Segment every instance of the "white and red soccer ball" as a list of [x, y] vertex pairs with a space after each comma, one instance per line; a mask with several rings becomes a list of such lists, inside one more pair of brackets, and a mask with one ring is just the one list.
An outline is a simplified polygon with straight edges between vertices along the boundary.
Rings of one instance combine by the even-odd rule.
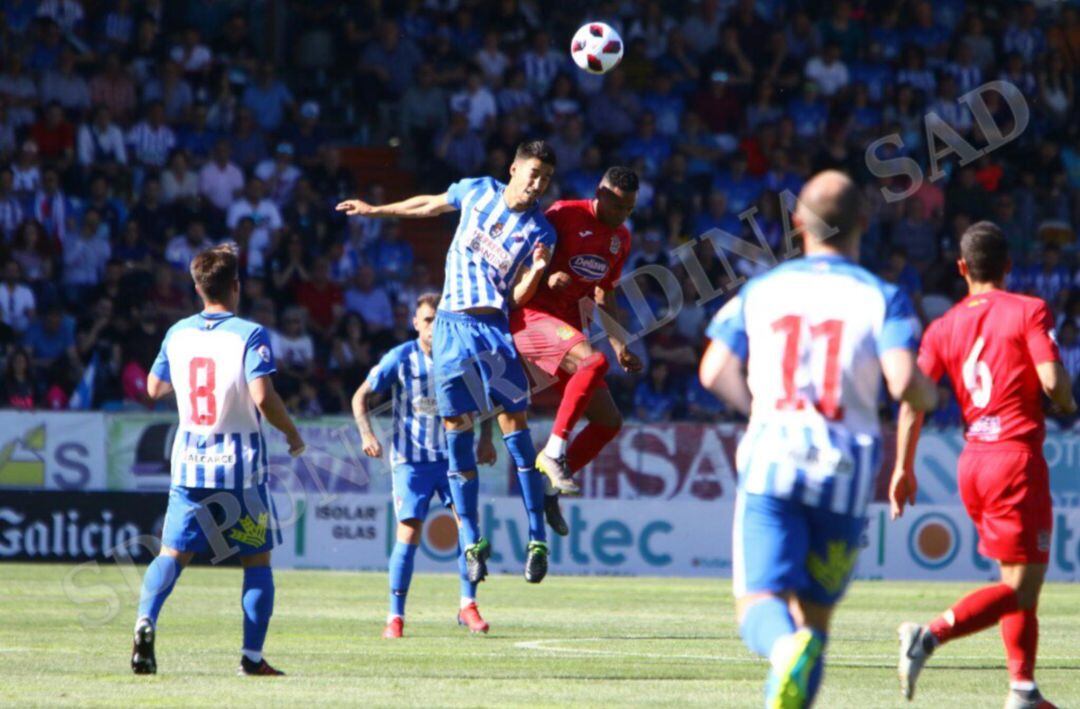
[[594, 74], [604, 74], [616, 67], [622, 58], [624, 49], [623, 41], [616, 30], [603, 22], [589, 22], [579, 28], [574, 35], [571, 44], [571, 55], [574, 61], [581, 69]]

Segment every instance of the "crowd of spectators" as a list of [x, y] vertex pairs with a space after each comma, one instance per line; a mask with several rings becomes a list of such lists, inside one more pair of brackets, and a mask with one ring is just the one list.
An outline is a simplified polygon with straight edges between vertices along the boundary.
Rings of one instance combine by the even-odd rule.
[[[909, 292], [927, 321], [964, 295], [954, 265], [958, 236], [972, 220], [994, 218], [1010, 236], [1015, 263], [1009, 286], [1047, 299], [1056, 311], [1066, 367], [1080, 376], [1080, 285], [1075, 240], [1080, 211], [1080, 148], [1074, 84], [1080, 67], [1080, 11], [1071, 3], [828, 0], [614, 0], [580, 3], [557, 13], [536, 0], [405, 0], [401, 2], [310, 0], [0, 0], [0, 233], [0, 341], [5, 353], [0, 405], [24, 408], [149, 407], [142, 386], [165, 327], [196, 308], [186, 268], [194, 252], [228, 239], [242, 252], [244, 313], [272, 329], [282, 388], [290, 407], [309, 415], [347, 410], [347, 397], [380, 354], [410, 336], [411, 307], [417, 293], [439, 288], [443, 264], [416, 258], [397, 222], [340, 218], [331, 205], [357, 193], [376, 203], [387, 198], [377, 179], [360, 185], [342, 163], [341, 145], [395, 145], [418, 190], [442, 192], [452, 180], [481, 173], [504, 177], [515, 145], [526, 137], [550, 140], [560, 162], [547, 200], [590, 196], [607, 164], [633, 165], [642, 179], [629, 269], [650, 263], [671, 267], [687, 296], [676, 318], [635, 345], [648, 364], [643, 376], [613, 376], [612, 388], [628, 415], [649, 421], [725, 418], [723, 407], [698, 385], [694, 375], [706, 323], [723, 298], [702, 304], [672, 250], [715, 227], [783, 251], [783, 191], [796, 192], [809, 174], [824, 168], [843, 168], [864, 187], [869, 212], [863, 263]], [[1005, 135], [1013, 125], [1010, 103], [1019, 97], [1030, 108], [1030, 122], [1017, 138], [962, 165], [953, 154], [934, 175], [927, 162], [946, 150], [927, 135], [955, 135], [981, 150], [988, 142], [963, 95], [1000, 78], [1006, 92], [983, 92], [993, 119]], [[602, 19], [618, 29], [627, 45], [621, 67], [602, 78], [575, 69], [564, 45], [584, 19]], [[906, 176], [877, 177], [867, 168], [866, 146], [886, 136], [879, 158], [912, 158], [927, 176], [907, 199], [887, 201], [882, 188], [903, 193], [911, 184]], [[728, 279], [724, 261], [698, 247], [699, 261], [714, 284]], [[667, 299], [657, 287], [645, 291], [661, 316]], [[957, 422], [954, 404], [935, 415], [940, 425]], [[751, 276], [763, 265], [744, 258], [735, 265]]]

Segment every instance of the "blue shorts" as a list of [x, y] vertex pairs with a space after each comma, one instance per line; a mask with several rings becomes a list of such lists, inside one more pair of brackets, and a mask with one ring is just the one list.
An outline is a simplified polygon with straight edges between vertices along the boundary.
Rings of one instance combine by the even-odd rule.
[[266, 484], [240, 489], [219, 489], [172, 486], [169, 493], [169, 501], [162, 534], [162, 545], [184, 552], [200, 553], [212, 550], [216, 556], [234, 551], [242, 556], [268, 551], [282, 540], [275, 507]]
[[448, 460], [432, 462], [402, 463], [394, 465], [392, 470], [393, 484], [393, 497], [395, 513], [398, 521], [417, 519], [422, 521], [426, 518], [432, 498], [437, 493], [447, 507], [451, 504], [448, 474]]
[[866, 519], [807, 506], [797, 501], [738, 491], [733, 536], [733, 583], [736, 597], [763, 592], [780, 593], [789, 591], [810, 602], [830, 606], [838, 602], [846, 590], [857, 559]]
[[510, 333], [508, 319], [502, 314], [486, 314], [480, 315], [439, 310], [435, 321], [433, 337], [433, 354], [438, 414], [443, 417], [491, 411], [496, 405], [511, 413], [525, 410], [529, 402], [529, 384]]

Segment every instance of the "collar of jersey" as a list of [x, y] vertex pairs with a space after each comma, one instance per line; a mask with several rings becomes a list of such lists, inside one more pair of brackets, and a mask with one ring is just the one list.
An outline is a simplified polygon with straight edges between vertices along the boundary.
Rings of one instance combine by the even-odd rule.
[[805, 257], [808, 261], [819, 261], [833, 263], [850, 263], [853, 261], [848, 257], [841, 254], [835, 254], [823, 253], [821, 254], [809, 255]]
[[203, 319], [214, 321], [219, 321], [234, 317], [234, 314], [230, 312], [206, 312], [204, 311], [199, 314]]

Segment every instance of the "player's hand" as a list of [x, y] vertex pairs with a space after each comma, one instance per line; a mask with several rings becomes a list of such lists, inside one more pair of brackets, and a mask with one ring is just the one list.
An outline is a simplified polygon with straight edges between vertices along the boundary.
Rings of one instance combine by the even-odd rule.
[[288, 451], [290, 456], [294, 458], [298, 457], [303, 454], [306, 449], [306, 445], [302, 437], [299, 432], [295, 432], [287, 437]]
[[537, 244], [533, 252], [533, 261], [532, 268], [535, 270], [543, 270], [548, 267], [552, 253], [550, 248], [543, 244]]
[[891, 518], [895, 520], [902, 516], [905, 506], [915, 504], [918, 485], [914, 472], [898, 467], [893, 472], [889, 488], [889, 495]]
[[643, 370], [643, 363], [639, 357], [627, 347], [622, 347], [616, 353], [618, 362], [623, 369], [629, 373], [637, 373]]
[[481, 436], [477, 444], [476, 453], [476, 460], [479, 465], [494, 465], [497, 461], [497, 452], [492, 440], [488, 437]]
[[564, 272], [560, 271], [551, 274], [548, 278], [547, 284], [550, 289], [556, 291], [562, 290], [570, 286], [572, 282], [572, 277]]
[[373, 458], [380, 458], [382, 455], [382, 446], [378, 439], [374, 435], [362, 436], [362, 448], [365, 454]]
[[375, 214], [375, 207], [359, 199], [353, 199], [339, 202], [334, 209], [339, 212], [343, 212], [348, 216], [371, 216]]

